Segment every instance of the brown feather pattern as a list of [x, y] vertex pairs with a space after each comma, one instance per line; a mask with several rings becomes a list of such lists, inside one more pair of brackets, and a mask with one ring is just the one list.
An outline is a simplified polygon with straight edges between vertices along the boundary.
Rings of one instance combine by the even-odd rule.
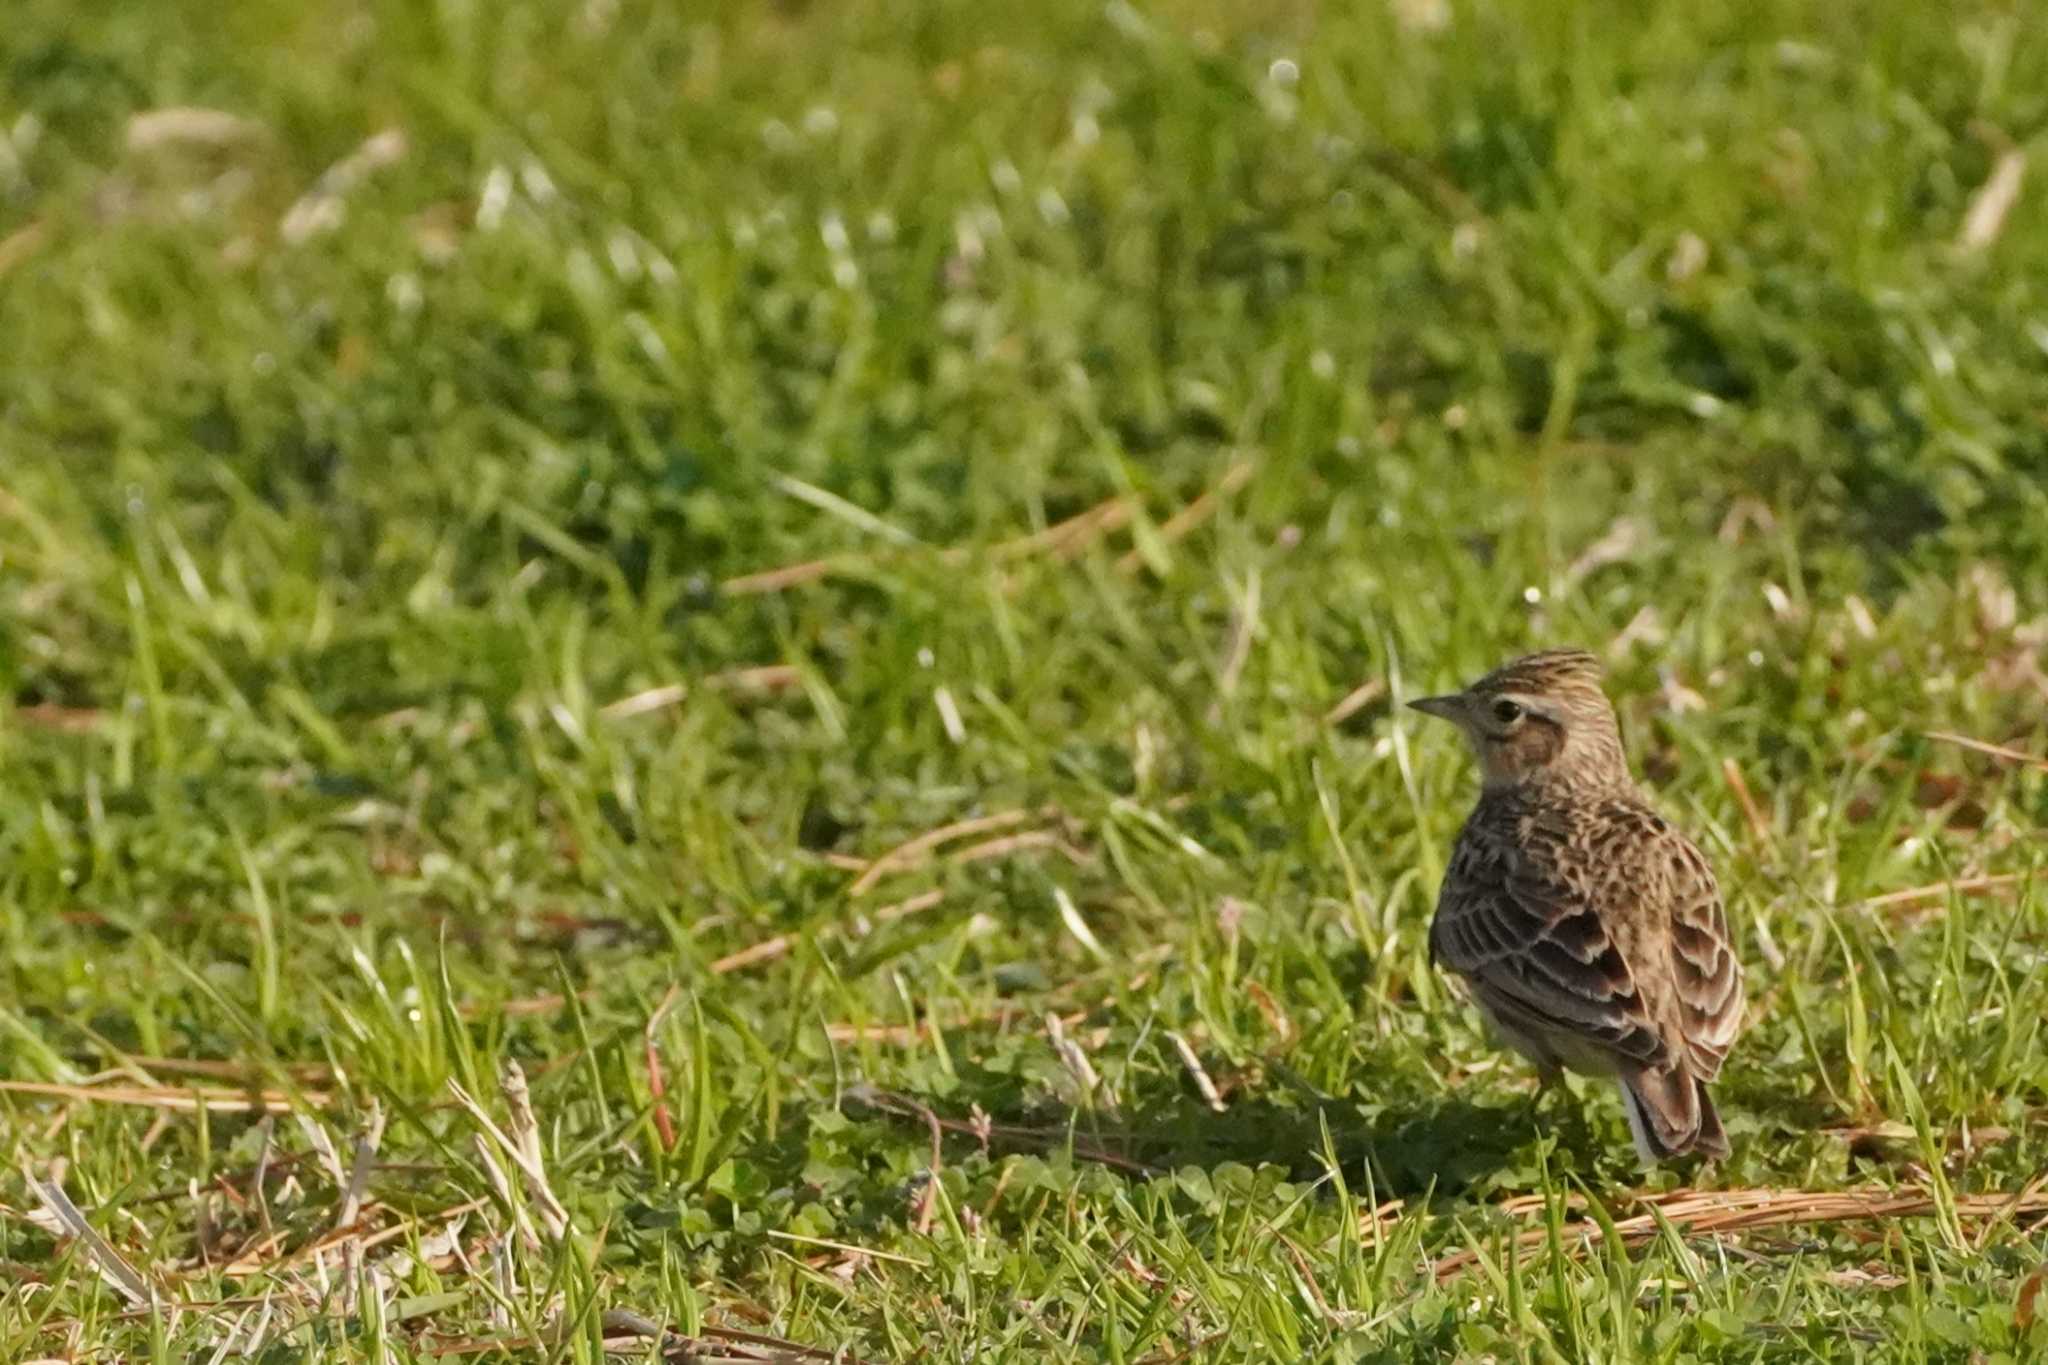
[[[1740, 1029], [1745, 1001], [1742, 976], [1713, 874], [1699, 850], [1645, 801], [1628, 775], [1595, 658], [1580, 650], [1527, 655], [1491, 673], [1460, 695], [1456, 718], [1481, 755], [1487, 787], [1461, 831], [1442, 887], [1429, 941], [1432, 959], [1467, 979], [1475, 999], [1506, 1039], [1548, 1072], [1560, 1067], [1616, 1076], [1645, 1157], [1666, 1158], [1690, 1152], [1725, 1154], [1726, 1138], [1707, 1093]], [[1551, 744], [1531, 745], [1527, 737], [1534, 726], [1555, 727]]]

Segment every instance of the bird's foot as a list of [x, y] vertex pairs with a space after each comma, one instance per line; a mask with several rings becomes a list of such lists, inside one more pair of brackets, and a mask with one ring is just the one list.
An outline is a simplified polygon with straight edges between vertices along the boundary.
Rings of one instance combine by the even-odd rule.
[[1523, 1119], [1530, 1127], [1536, 1127], [1546, 1102], [1553, 1093], [1562, 1089], [1561, 1072], [1547, 1069], [1538, 1072], [1536, 1085], [1531, 1092], [1524, 1108]]

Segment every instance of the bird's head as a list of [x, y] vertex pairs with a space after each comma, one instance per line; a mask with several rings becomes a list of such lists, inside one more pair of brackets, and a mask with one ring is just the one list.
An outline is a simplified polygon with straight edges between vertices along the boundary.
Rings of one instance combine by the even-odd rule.
[[1602, 669], [1595, 655], [1580, 649], [1555, 649], [1527, 655], [1503, 665], [1460, 692], [1412, 700], [1410, 707], [1457, 724], [1478, 756], [1486, 788], [1498, 789], [1532, 785], [1554, 785], [1579, 788], [1626, 784], [1628, 776], [1614, 712], [1600, 685]]

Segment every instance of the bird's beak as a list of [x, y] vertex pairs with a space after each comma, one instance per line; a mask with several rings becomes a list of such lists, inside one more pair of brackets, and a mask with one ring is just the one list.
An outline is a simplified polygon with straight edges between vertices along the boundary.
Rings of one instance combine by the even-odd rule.
[[1459, 694], [1418, 698], [1408, 702], [1408, 706], [1429, 715], [1455, 722], [1462, 717], [1464, 710], [1464, 697]]

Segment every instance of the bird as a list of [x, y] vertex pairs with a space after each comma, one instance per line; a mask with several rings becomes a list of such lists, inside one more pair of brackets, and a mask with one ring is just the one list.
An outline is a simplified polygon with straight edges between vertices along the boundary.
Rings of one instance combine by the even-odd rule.
[[1701, 852], [1645, 799], [1631, 776], [1598, 658], [1584, 649], [1560, 647], [1513, 658], [1458, 693], [1412, 699], [1410, 707], [1458, 726], [1478, 759], [1483, 786], [1450, 857], [1429, 933], [1429, 959], [1459, 975], [1499, 1038], [1537, 1065], [1540, 1097], [1564, 1068], [1617, 1082], [1637, 1153], [1646, 1166], [1695, 1154], [1713, 1160], [1729, 1155], [1728, 1137], [1708, 1091], [1742, 1027], [1745, 1005], [1743, 974], [1714, 875]]

